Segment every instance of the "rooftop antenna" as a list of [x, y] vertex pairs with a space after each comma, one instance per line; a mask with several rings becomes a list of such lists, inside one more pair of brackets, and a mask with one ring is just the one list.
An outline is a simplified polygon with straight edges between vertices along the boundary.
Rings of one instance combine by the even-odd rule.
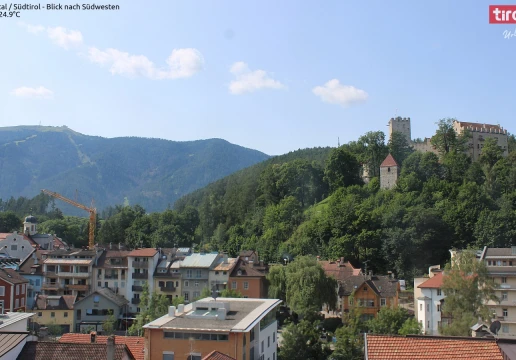
[[340, 147], [340, 139], [338, 136], [338, 147]]

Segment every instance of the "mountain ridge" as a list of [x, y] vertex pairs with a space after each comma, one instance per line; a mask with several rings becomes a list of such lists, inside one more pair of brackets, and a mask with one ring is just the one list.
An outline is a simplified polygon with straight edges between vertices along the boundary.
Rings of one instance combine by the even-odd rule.
[[126, 198], [133, 204], [140, 204], [149, 211], [160, 211], [170, 206], [180, 197], [234, 172], [270, 158], [267, 154], [231, 143], [226, 140], [218, 138], [186, 141], [175, 141], [155, 138], [133, 137], [107, 138], [82, 134], [64, 126], [59, 127], [41, 126], [15, 126], [11, 127], [0, 127], [0, 198], [23, 196], [34, 196], [44, 187], [60, 193], [64, 196], [71, 197], [76, 188], [85, 196], [83, 200], [94, 198], [98, 208], [123, 203]]

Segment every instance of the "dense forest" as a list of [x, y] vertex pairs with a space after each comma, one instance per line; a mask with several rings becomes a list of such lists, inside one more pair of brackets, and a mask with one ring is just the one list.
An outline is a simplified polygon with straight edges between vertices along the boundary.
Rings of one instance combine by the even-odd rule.
[[[392, 271], [400, 278], [410, 279], [426, 271], [428, 266], [447, 262], [450, 248], [491, 246], [502, 247], [516, 244], [516, 139], [512, 134], [509, 138], [509, 156], [505, 158], [495, 142], [486, 139], [480, 160], [473, 162], [464, 152], [468, 133], [458, 136], [452, 129], [452, 119], [442, 119], [431, 141], [440, 154], [415, 152], [400, 133], [395, 133], [388, 141], [383, 132], [368, 132], [357, 140], [336, 148], [319, 148], [300, 150], [272, 158], [219, 180], [178, 200], [173, 208], [160, 213], [147, 213], [141, 205], [109, 207], [102, 213], [97, 241], [107, 243], [125, 242], [133, 246], [178, 246], [190, 245], [237, 254], [240, 249], [257, 249], [267, 262], [276, 262], [301, 255], [316, 255], [331, 259], [344, 257], [359, 267], [367, 261], [368, 268], [378, 273]], [[401, 165], [401, 173], [395, 189], [381, 190], [379, 184], [379, 166], [389, 152]], [[371, 180], [366, 185], [362, 179], [363, 169], [367, 169]], [[13, 210], [4, 202], [0, 202], [1, 210]], [[62, 219], [47, 219], [57, 225]]]

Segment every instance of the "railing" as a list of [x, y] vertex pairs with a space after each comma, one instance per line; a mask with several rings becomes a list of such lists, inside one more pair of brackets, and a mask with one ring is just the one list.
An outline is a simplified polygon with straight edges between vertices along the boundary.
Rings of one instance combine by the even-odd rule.
[[132, 298], [131, 300], [131, 304], [136, 304], [134, 305], [140, 304], [140, 298]]
[[132, 273], [132, 278], [135, 279], [147, 279], [148, 277], [148, 273]]
[[63, 286], [61, 284], [57, 283], [43, 283], [41, 287], [44, 290], [54, 290], [63, 289]]
[[132, 267], [135, 268], [148, 268], [149, 266], [149, 262], [147, 261], [133, 261], [132, 263]]
[[109, 275], [105, 274], [104, 277], [104, 279], [109, 280], [118, 280], [118, 274], [116, 275]]
[[88, 291], [89, 289], [89, 285], [75, 284], [68, 284], [64, 286], [66, 287], [65, 288], [69, 290], [84, 291]]
[[132, 291], [143, 291], [143, 287], [142, 286], [138, 286], [134, 285], [132, 287]]
[[45, 277], [58, 277], [58, 273], [55, 271], [47, 271], [43, 273]]
[[84, 278], [89, 278], [90, 276], [91, 275], [87, 272], [59, 272], [57, 275], [60, 277], [67, 277]]
[[173, 292], [177, 289], [175, 287], [171, 286], [164, 286], [159, 289], [163, 292]]
[[502, 322], [516, 323], [516, 317], [502, 316], [497, 316], [497, 319]]

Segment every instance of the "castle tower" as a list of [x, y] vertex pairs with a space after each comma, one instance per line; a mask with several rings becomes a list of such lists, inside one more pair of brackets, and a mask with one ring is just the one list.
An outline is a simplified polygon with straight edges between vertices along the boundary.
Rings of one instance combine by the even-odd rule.
[[385, 159], [380, 166], [380, 189], [391, 189], [395, 186], [399, 176], [400, 172], [400, 167], [399, 165], [390, 153]]
[[411, 142], [411, 129], [410, 118], [407, 118], [398, 117], [394, 118], [390, 118], [388, 126], [389, 126], [389, 140], [391, 137], [393, 132], [399, 132], [403, 134], [406, 138], [408, 143], [410, 144]]
[[23, 222], [24, 229], [24, 233], [28, 235], [33, 235], [37, 234], [37, 218], [31, 215], [26, 217], [24, 223]]

